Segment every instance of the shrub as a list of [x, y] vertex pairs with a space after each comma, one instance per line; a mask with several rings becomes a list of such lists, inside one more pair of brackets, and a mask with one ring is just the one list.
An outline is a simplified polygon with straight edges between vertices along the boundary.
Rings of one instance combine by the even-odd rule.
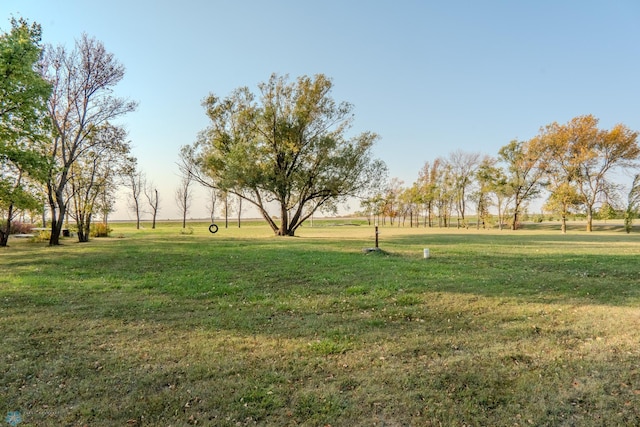
[[544, 216], [540, 214], [535, 214], [537, 215], [533, 215], [532, 220], [533, 222], [538, 223], [542, 223], [544, 220]]
[[[11, 224], [11, 228], [8, 234], [31, 234], [33, 226], [32, 224], [19, 222], [20, 221], [13, 221]], [[2, 221], [0, 224], [0, 229], [5, 230], [6, 225], [6, 221]]]
[[33, 242], [46, 242], [50, 240], [51, 232], [50, 230], [41, 230], [36, 233], [35, 233], [33, 238], [30, 240]]
[[107, 226], [109, 225], [102, 223], [95, 223], [91, 225], [90, 237], [109, 237], [111, 232], [112, 232], [112, 229]]

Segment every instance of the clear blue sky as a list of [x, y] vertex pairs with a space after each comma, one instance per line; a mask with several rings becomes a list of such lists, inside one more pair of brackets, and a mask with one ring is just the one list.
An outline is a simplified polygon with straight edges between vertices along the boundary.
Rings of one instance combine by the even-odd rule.
[[[10, 29], [9, 16], [20, 16], [42, 24], [44, 43], [72, 45], [83, 32], [102, 41], [127, 70], [124, 80], [116, 87], [116, 94], [139, 102], [139, 109], [124, 118], [141, 168], [161, 189], [162, 217], [176, 217], [174, 195], [178, 180], [177, 162], [179, 147], [194, 142], [197, 133], [208, 125], [201, 101], [210, 91], [223, 97], [239, 86], [254, 88], [274, 72], [294, 77], [322, 73], [334, 79], [333, 98], [355, 104], [354, 134], [367, 129], [381, 136], [374, 153], [388, 164], [391, 175], [411, 185], [424, 163], [458, 150], [494, 155], [512, 139], [529, 139], [538, 133], [540, 127], [555, 121], [563, 123], [580, 114], [594, 114], [605, 129], [618, 122], [640, 131], [640, 2], [636, 0], [589, 1], [559, 0], [518, 1], [338, 0], [311, 1], [297, 0], [185, 0], [180, 2], [164, 0], [1, 0], [0, 7], [0, 30]], [[202, 216], [196, 208], [206, 202], [195, 199], [193, 216]]]

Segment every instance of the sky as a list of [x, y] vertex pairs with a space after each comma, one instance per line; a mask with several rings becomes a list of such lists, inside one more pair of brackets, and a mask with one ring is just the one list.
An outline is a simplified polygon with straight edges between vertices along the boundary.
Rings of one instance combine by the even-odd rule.
[[[9, 31], [11, 15], [42, 24], [44, 44], [72, 46], [83, 33], [100, 40], [126, 69], [125, 77], [115, 88], [115, 94], [139, 102], [138, 109], [119, 120], [126, 126], [140, 170], [160, 189], [160, 219], [180, 217], [174, 197], [180, 179], [177, 164], [180, 147], [194, 142], [198, 133], [209, 125], [201, 102], [210, 92], [222, 97], [245, 85], [253, 91], [273, 73], [295, 77], [323, 73], [333, 80], [333, 99], [353, 103], [355, 119], [350, 135], [369, 130], [381, 135], [373, 154], [387, 164], [391, 176], [411, 186], [424, 164], [459, 150], [496, 156], [500, 148], [515, 139], [526, 140], [538, 134], [541, 127], [554, 122], [565, 123], [577, 116], [593, 113], [605, 130], [620, 122], [634, 130], [640, 130], [640, 3], [636, 0], [538, 0], [534, 1], [504, 0], [331, 0], [315, 1], [293, 0], [120, 0], [100, 1], [74, 0], [0, 0], [0, 32]], [[196, 192], [189, 217], [209, 217], [204, 194]], [[124, 219], [133, 217], [122, 196], [115, 216]]]

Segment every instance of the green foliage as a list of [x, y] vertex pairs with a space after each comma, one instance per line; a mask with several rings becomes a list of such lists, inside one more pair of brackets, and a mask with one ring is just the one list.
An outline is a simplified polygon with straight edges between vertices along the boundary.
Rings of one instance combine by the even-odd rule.
[[506, 164], [506, 170], [504, 178], [504, 184], [500, 186], [500, 194], [510, 194], [513, 198], [513, 207], [511, 220], [511, 226], [513, 230], [517, 229], [520, 223], [520, 218], [524, 205], [538, 195], [541, 191], [542, 179], [544, 172], [544, 168], [540, 167], [541, 163], [541, 157], [537, 145], [537, 140], [533, 139], [529, 141], [522, 141], [514, 140], [502, 147], [499, 151], [499, 158]]
[[614, 207], [610, 204], [605, 202], [602, 205], [598, 210], [596, 216], [598, 219], [607, 220], [618, 218], [618, 213]]
[[632, 230], [633, 224], [633, 220], [637, 217], [640, 204], [640, 174], [636, 174], [634, 178], [632, 185], [627, 198], [627, 208], [624, 214], [624, 223], [625, 231], [629, 234]]
[[531, 220], [536, 223], [542, 223], [544, 220], [544, 215], [540, 214], [534, 214], [533, 216], [532, 214]]
[[45, 127], [46, 101], [50, 95], [51, 87], [36, 70], [41, 53], [40, 41], [41, 31], [39, 24], [30, 25], [23, 19], [11, 19], [12, 31], [0, 36], [0, 73], [3, 77], [0, 81], [0, 150], [0, 206], [5, 207], [12, 203], [20, 208], [31, 209], [31, 191], [25, 184], [23, 175], [28, 175], [39, 181], [43, 181], [48, 165], [45, 158], [35, 145], [35, 141], [40, 137]]
[[348, 344], [342, 342], [338, 342], [334, 340], [329, 338], [324, 339], [315, 341], [310, 344], [310, 348], [315, 352], [321, 355], [326, 356], [336, 354], [342, 354], [347, 352], [349, 348]]
[[50, 238], [51, 234], [51, 230], [38, 230], [37, 233], [34, 233], [34, 237], [30, 240], [34, 243], [37, 243], [48, 242]]
[[[49, 165], [46, 158], [40, 149], [40, 139], [47, 127], [46, 114], [46, 102], [51, 92], [51, 87], [43, 78], [37, 69], [42, 49], [40, 45], [41, 30], [38, 24], [29, 25], [25, 19], [11, 19], [12, 29], [9, 33], [0, 35], [0, 113], [0, 211], [7, 216], [3, 219], [10, 225], [14, 215], [20, 210], [35, 210], [41, 203], [39, 184], [44, 182]], [[0, 247], [7, 244], [8, 233], [0, 231]]]
[[630, 233], [632, 231], [633, 225], [633, 221], [636, 217], [636, 213], [633, 211], [629, 209], [628, 208], [625, 212], [624, 217], [624, 228], [626, 233]]
[[[378, 136], [368, 131], [348, 139], [346, 133], [352, 122], [352, 106], [346, 102], [336, 103], [331, 97], [332, 81], [323, 75], [299, 77], [295, 82], [274, 74], [267, 82], [259, 84], [259, 94], [255, 95], [246, 87], [237, 89], [229, 96], [223, 99], [211, 94], [203, 103], [212, 124], [202, 133], [197, 145], [182, 148], [182, 155], [191, 170], [198, 169], [197, 174], [220, 190], [241, 195], [257, 207], [274, 232], [279, 235], [293, 235], [298, 227], [318, 209], [331, 210], [336, 204], [369, 188], [382, 168], [382, 163], [371, 158], [371, 149]], [[267, 201], [274, 201], [280, 210], [278, 225], [267, 212]]]
[[[42, 50], [40, 45], [41, 37], [41, 29], [39, 24], [34, 23], [30, 25], [26, 20], [11, 18], [12, 28], [10, 32], [0, 35], [0, 73], [3, 77], [0, 81], [0, 98], [2, 102], [0, 109], [0, 149], [5, 144], [10, 144], [25, 137], [32, 138], [36, 135], [40, 134], [46, 108], [46, 102], [51, 92], [51, 88], [47, 81], [40, 74], [37, 69]], [[0, 158], [3, 153], [1, 149]]]

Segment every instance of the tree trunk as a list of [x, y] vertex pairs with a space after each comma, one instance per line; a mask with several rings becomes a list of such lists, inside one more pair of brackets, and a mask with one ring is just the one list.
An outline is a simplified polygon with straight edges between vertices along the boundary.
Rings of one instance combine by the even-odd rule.
[[84, 214], [80, 214], [77, 221], [78, 235], [78, 241], [81, 243], [85, 243], [89, 241], [90, 233], [90, 228], [91, 214], [89, 214], [84, 218]]
[[60, 237], [64, 222], [64, 218], [66, 213], [66, 206], [62, 194], [55, 193], [57, 200], [54, 200], [52, 195], [49, 196], [50, 201], [51, 215], [52, 218], [51, 223], [51, 233], [49, 243], [50, 246], [55, 246], [60, 245]]
[[593, 220], [593, 210], [591, 206], [590, 206], [588, 207], [587, 208], [587, 212], [586, 221], [587, 219], [586, 230], [588, 232], [592, 232]]
[[225, 211], [225, 228], [228, 228], [228, 194], [229, 193], [225, 192], [225, 207], [224, 205]]
[[9, 205], [6, 223], [5, 226], [5, 230], [0, 230], [0, 247], [6, 247], [8, 243], [8, 239], [11, 231], [11, 221], [13, 213], [13, 203], [10, 203]]
[[49, 246], [55, 246], [60, 245], [60, 236], [62, 231], [63, 223], [62, 219], [54, 216], [52, 219], [51, 234], [49, 242]]
[[155, 191], [155, 203], [153, 207], [152, 227], [152, 229], [155, 229], [156, 227], [156, 220], [158, 208], [158, 192], [156, 188]]
[[85, 230], [84, 228], [85, 234], [85, 240], [82, 242], [88, 242], [90, 238], [91, 217], [91, 214], [90, 213], [85, 223]]
[[85, 234], [84, 230], [78, 229], [78, 242], [83, 243], [88, 242], [89, 240], [88, 234]]
[[76, 222], [78, 235], [78, 241], [81, 242], [87, 242], [88, 240], [88, 236], [85, 236], [85, 230], [83, 220], [81, 216], [82, 215], [78, 215], [78, 218]]
[[289, 230], [289, 222], [288, 211], [285, 204], [282, 202], [280, 209], [281, 217], [280, 226], [276, 233], [277, 235], [282, 236], [294, 236], [294, 230]]
[[515, 200], [514, 203], [513, 222], [511, 226], [512, 231], [513, 230], [517, 230], [518, 228], [519, 215], [520, 203], [518, 200]]

